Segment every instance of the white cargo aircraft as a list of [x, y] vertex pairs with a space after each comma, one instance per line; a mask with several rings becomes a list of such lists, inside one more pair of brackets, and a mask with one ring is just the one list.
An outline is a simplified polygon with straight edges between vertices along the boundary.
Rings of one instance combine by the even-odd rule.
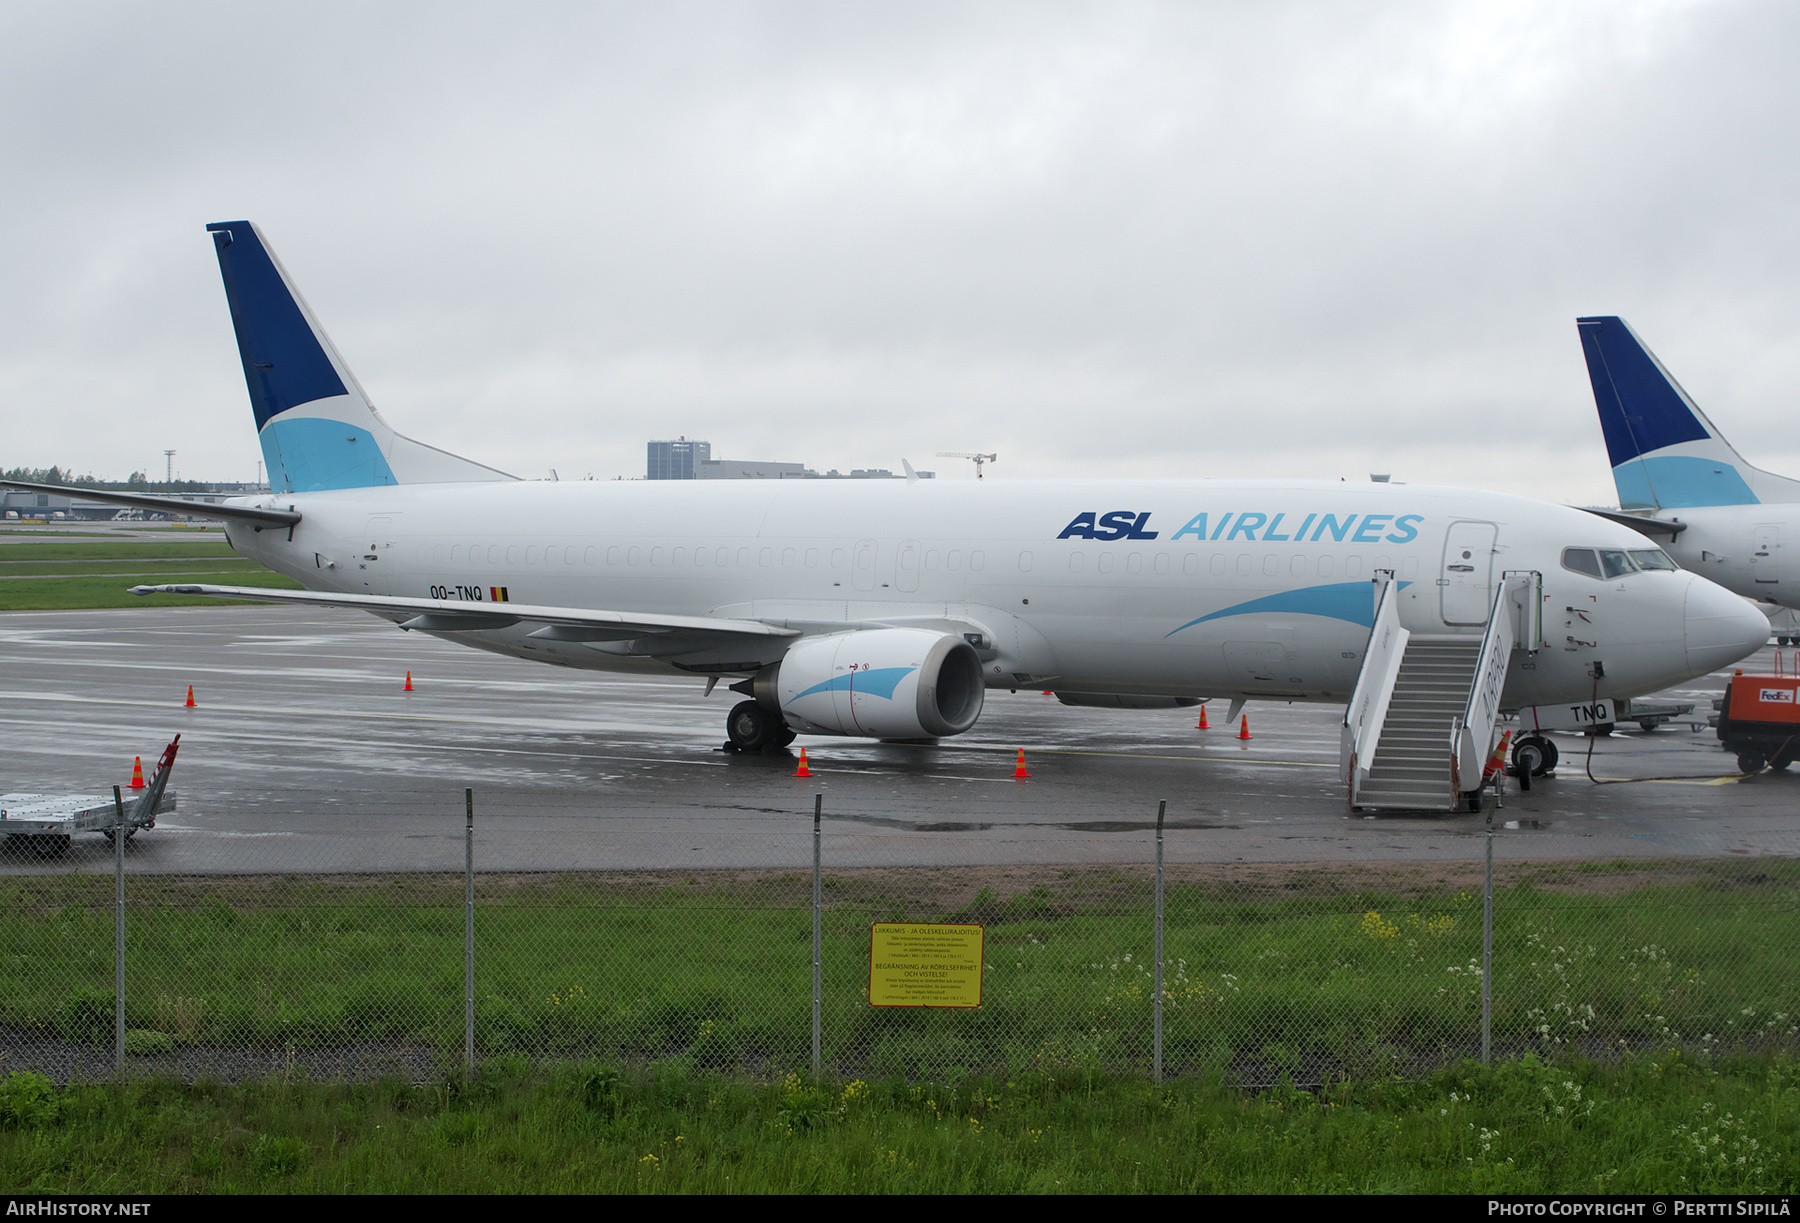
[[[233, 548], [302, 583], [306, 591], [187, 585], [137, 589], [364, 609], [410, 630], [521, 658], [574, 668], [692, 674], [745, 695], [726, 717], [730, 742], [743, 750], [785, 744], [798, 732], [903, 740], [955, 735], [976, 724], [986, 688], [1050, 688], [1067, 704], [1162, 708], [1210, 697], [1349, 703], [1384, 615], [1417, 640], [1481, 644], [1508, 574], [1535, 573], [1530, 612], [1546, 626], [1500, 651], [1491, 683], [1505, 710], [1581, 705], [1656, 691], [1738, 660], [1766, 641], [1767, 623], [1739, 598], [1679, 568], [1635, 531], [1580, 511], [1512, 496], [1415, 485], [1246, 480], [1016, 481], [527, 482], [400, 436], [379, 416], [253, 224], [211, 224], [273, 493], [205, 508], [225, 520]], [[1443, 749], [1450, 716], [1424, 734]], [[132, 504], [163, 505], [151, 496], [113, 495]], [[1453, 704], [1471, 689], [1465, 671]]]
[[[1604, 315], [1576, 320], [1623, 513], [1614, 518], [1659, 541], [1684, 568], [1703, 575], [1742, 596], [1787, 608], [1800, 608], [1800, 572], [1784, 568], [1782, 543], [1800, 541], [1800, 482], [1754, 468], [1739, 455], [1675, 379], [1621, 318]], [[1792, 617], [1777, 615], [1777, 624], [1792, 625]], [[1784, 638], [1794, 629], [1779, 628]]]

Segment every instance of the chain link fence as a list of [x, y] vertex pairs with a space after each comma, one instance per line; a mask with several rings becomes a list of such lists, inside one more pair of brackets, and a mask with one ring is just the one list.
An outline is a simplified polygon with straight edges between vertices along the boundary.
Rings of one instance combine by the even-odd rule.
[[[96, 835], [43, 859], [17, 837], [0, 844], [0, 1071], [34, 1069], [60, 1079], [145, 1071], [229, 1079], [276, 1075], [434, 1078], [501, 1058], [669, 1062], [773, 1077], [814, 1067], [843, 1078], [1037, 1070], [1220, 1075], [1239, 1083], [1313, 1085], [1347, 1074], [1415, 1073], [1465, 1058], [1684, 1050], [1688, 1055], [1796, 1048], [1800, 1018], [1791, 947], [1800, 905], [1800, 864], [1784, 859], [1495, 863], [1490, 893], [1482, 862], [1281, 865], [1204, 863], [1204, 830], [1173, 827], [1162, 833], [1174, 863], [1159, 871], [1155, 813], [1144, 813], [1141, 866], [1085, 866], [1082, 830], [1023, 827], [1010, 842], [945, 842], [926, 831], [843, 824], [829, 807], [818, 839], [811, 802], [759, 816], [756, 867], [614, 870], [585, 848], [532, 869], [499, 821], [467, 816], [463, 792], [415, 795], [411, 812], [442, 812], [443, 833], [420, 838], [421, 869], [357, 873], [352, 829], [378, 837], [384, 814], [371, 795], [341, 794], [311, 869], [219, 874], [154, 864], [145, 842], [185, 834], [165, 828], [126, 843], [120, 881], [113, 846]], [[876, 1008], [869, 1004], [871, 922], [973, 923], [984, 928], [979, 1008]], [[672, 816], [637, 835], [664, 837], [675, 860], [718, 822]], [[929, 844], [944, 866], [867, 866], [906, 844]], [[576, 828], [599, 815], [564, 795], [539, 812]]]

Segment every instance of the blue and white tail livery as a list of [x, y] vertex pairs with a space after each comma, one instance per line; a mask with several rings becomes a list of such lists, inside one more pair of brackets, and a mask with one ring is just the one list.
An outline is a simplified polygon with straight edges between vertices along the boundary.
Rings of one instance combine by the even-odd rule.
[[397, 434], [379, 415], [256, 227], [246, 220], [210, 224], [235, 330], [250, 399], [273, 492], [296, 493], [405, 484], [509, 480], [509, 475]]
[[1581, 317], [1577, 322], [1622, 510], [1633, 511], [1800, 501], [1800, 483], [1753, 467], [1743, 459], [1624, 320], [1615, 316]]
[[[1681, 565], [1771, 609], [1800, 606], [1800, 574], [1785, 562], [1784, 549], [1800, 541], [1800, 482], [1759, 469], [1745, 461], [1621, 318], [1581, 317], [1577, 322], [1623, 514], [1616, 516], [1662, 543]], [[1778, 612], [1774, 630], [1784, 643], [1792, 637], [1790, 619]]]

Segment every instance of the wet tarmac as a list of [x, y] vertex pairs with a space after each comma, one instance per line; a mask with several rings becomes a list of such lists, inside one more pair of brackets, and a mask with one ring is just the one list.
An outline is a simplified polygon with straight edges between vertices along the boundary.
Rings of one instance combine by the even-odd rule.
[[[1349, 812], [1337, 767], [1339, 707], [1250, 703], [1250, 741], [1237, 741], [1220, 702], [1208, 707], [1213, 729], [1196, 731], [1194, 710], [1130, 711], [1067, 708], [1037, 691], [993, 692], [975, 730], [931, 747], [805, 736], [782, 755], [733, 755], [720, 750], [731, 693], [702, 697], [703, 681], [585, 674], [498, 657], [411, 633], [359, 614], [271, 607], [151, 608], [0, 615], [0, 791], [103, 793], [180, 732], [179, 810], [127, 844], [130, 871], [170, 873], [461, 870], [465, 788], [474, 789], [481, 869], [809, 868], [814, 795], [823, 795], [823, 854], [828, 867], [1148, 862], [1158, 801], [1167, 801], [1169, 862], [1434, 862], [1479, 860], [1485, 820], [1479, 815], [1366, 815]], [[1784, 856], [1800, 852], [1800, 771], [1741, 780], [1712, 733], [1681, 722], [1647, 734], [1630, 727], [1593, 743], [1592, 774], [1601, 779], [1664, 778], [1598, 786], [1586, 776], [1587, 737], [1560, 735], [1561, 767], [1526, 794], [1509, 785], [1496, 819], [1496, 856], [1504, 860]], [[16, 839], [0, 847], [0, 873], [111, 869], [111, 846], [88, 835], [58, 859], [42, 859]], [[1694, 703], [1701, 726], [1726, 681], [1724, 672], [1664, 697]], [[815, 778], [792, 777], [804, 746]], [[1022, 747], [1031, 779], [1010, 777]], [[1768, 670], [1773, 650], [1747, 666]], [[191, 683], [198, 707], [182, 706]]]

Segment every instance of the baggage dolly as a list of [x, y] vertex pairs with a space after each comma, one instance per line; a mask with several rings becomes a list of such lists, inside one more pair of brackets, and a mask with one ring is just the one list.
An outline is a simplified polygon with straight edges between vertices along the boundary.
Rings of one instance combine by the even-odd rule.
[[[0, 833], [9, 841], [23, 837], [32, 850], [42, 857], [54, 857], [66, 851], [76, 833], [99, 832], [111, 840], [119, 833], [119, 810], [111, 796], [9, 793], [0, 795]], [[177, 793], [166, 789], [179, 741], [179, 734], [163, 752], [147, 790], [124, 801], [124, 835], [129, 839], [141, 829], [154, 828], [157, 815], [176, 811]]]

